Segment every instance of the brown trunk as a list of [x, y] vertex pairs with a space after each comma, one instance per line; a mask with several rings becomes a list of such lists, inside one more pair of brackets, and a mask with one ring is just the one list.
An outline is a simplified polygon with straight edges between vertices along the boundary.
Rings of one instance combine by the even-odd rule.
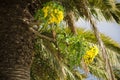
[[[5, 0], [0, 0], [0, 80], [30, 80], [30, 65], [32, 60], [33, 52], [33, 35], [31, 31], [30, 33], [29, 26], [23, 19], [28, 19], [29, 16], [30, 15], [25, 12], [25, 7], [27, 4], [28, 3], [27, 0]], [[28, 1], [32, 1], [30, 0], [28, 0]]]
[[66, 17], [67, 23], [68, 21], [68, 26], [73, 34], [77, 34], [76, 28], [74, 24], [75, 21], [74, 16], [72, 11], [71, 11], [67, 13]]

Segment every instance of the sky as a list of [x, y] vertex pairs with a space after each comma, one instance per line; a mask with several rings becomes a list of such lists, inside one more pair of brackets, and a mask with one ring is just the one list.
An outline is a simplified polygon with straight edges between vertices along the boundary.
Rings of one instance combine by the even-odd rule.
[[118, 2], [120, 2], [120, 0], [115, 0]]
[[[97, 26], [99, 31], [107, 36], [108, 36], [114, 40], [115, 41], [119, 43], [120, 45], [120, 24], [118, 24], [114, 22], [108, 22], [105, 21], [101, 22], [97, 22]], [[91, 28], [89, 23], [81, 19], [79, 19], [77, 23], [76, 21], [75, 25], [78, 27], [82, 27], [86, 29], [90, 30]]]

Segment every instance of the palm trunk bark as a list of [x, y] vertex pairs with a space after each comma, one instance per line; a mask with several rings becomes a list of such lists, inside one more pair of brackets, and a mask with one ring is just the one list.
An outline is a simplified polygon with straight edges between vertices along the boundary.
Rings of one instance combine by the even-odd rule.
[[28, 15], [25, 10], [25, 6], [27, 5], [28, 1], [32, 1], [30, 0], [0, 0], [0, 80], [30, 80], [30, 66], [31, 64], [34, 51], [33, 50], [33, 34], [29, 29], [29, 25], [23, 20], [25, 19], [30, 19], [29, 13]]

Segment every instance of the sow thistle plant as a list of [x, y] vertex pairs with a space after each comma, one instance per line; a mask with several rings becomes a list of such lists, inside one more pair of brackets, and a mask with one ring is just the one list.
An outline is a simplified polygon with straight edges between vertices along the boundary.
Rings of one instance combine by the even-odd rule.
[[51, 24], [58, 24], [63, 20], [64, 16], [64, 10], [62, 6], [58, 3], [52, 1], [47, 3], [43, 6], [43, 8], [39, 10], [38, 10], [35, 16], [35, 18], [39, 20], [44, 21], [43, 23], [47, 23], [48, 25]]

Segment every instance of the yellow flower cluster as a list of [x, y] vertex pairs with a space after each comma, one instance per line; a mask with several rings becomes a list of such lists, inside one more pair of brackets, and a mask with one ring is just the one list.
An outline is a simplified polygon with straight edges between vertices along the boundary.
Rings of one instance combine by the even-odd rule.
[[91, 63], [91, 61], [92, 63], [95, 57], [98, 53], [99, 50], [98, 50], [97, 46], [92, 46], [94, 47], [90, 48], [90, 50], [86, 51], [85, 55], [83, 57], [84, 61], [87, 65]]
[[48, 5], [42, 8], [43, 14], [44, 12], [44, 17], [48, 22], [48, 24], [55, 23], [59, 24], [62, 20], [63, 20], [64, 16], [63, 10], [57, 9], [59, 8], [55, 7], [51, 4], [52, 5]]

